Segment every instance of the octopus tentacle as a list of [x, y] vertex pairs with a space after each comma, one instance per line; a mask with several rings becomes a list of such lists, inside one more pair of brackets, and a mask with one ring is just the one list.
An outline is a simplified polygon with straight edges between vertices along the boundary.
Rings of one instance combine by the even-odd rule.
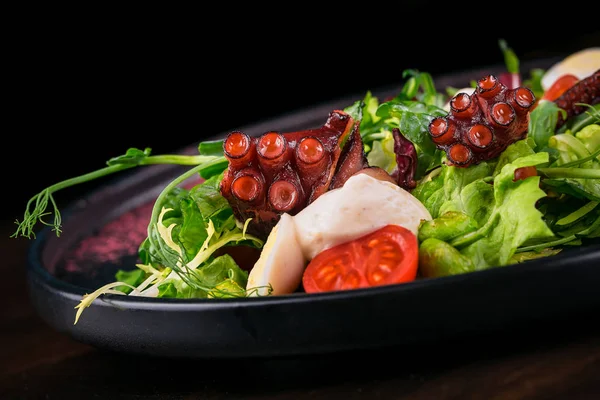
[[555, 100], [556, 105], [566, 111], [566, 117], [563, 117], [562, 113], [559, 113], [557, 124], [557, 128], [560, 128], [566, 121], [569, 118], [582, 113], [588, 108], [582, 104], [590, 105], [594, 105], [600, 102], [600, 68], [587, 78], [582, 79]]
[[252, 163], [256, 157], [255, 150], [254, 152], [255, 145], [254, 141], [245, 133], [238, 131], [234, 131], [229, 133], [224, 143], [224, 153], [230, 164], [235, 168], [242, 168]]
[[273, 178], [273, 172], [281, 169], [290, 160], [292, 151], [286, 138], [281, 133], [272, 131], [265, 133], [258, 138], [256, 146], [258, 162], [264, 174], [269, 180]]
[[477, 83], [477, 87], [472, 95], [462, 92], [455, 95], [450, 102], [450, 112], [445, 116], [435, 118], [429, 123], [428, 130], [429, 134], [438, 149], [445, 151], [448, 164], [463, 167], [496, 157], [512, 143], [525, 137], [527, 133], [529, 118], [529, 111], [535, 102], [535, 97], [532, 91], [525, 87], [519, 87], [511, 89], [502, 84], [494, 75], [489, 75], [480, 79]]
[[264, 201], [266, 191], [264, 177], [256, 169], [249, 167], [241, 170], [232, 181], [231, 186], [231, 194], [240, 201], [250, 204], [262, 204]]
[[328, 179], [323, 177], [323, 173], [327, 168], [331, 161], [323, 144], [316, 136], [306, 136], [299, 141], [295, 151], [295, 159], [297, 169], [301, 175], [301, 182], [304, 189], [310, 193], [312, 188], [324, 184], [317, 182]]
[[364, 145], [358, 128], [360, 123], [356, 122], [352, 132], [345, 145], [335, 174], [330, 186], [330, 189], [334, 189], [343, 186], [348, 179], [357, 172], [368, 167], [368, 163], [364, 149]]
[[277, 212], [281, 213], [286, 212], [291, 214], [295, 214], [301, 210], [303, 204], [305, 204], [306, 196], [297, 172], [288, 164], [276, 177], [269, 189], [268, 196], [270, 206]]
[[[241, 131], [233, 131], [226, 138], [223, 145], [224, 154], [229, 163], [220, 185], [221, 194], [228, 200], [237, 220], [242, 221], [252, 218], [248, 226], [248, 232], [265, 239], [283, 212], [293, 215], [331, 188], [337, 171], [347, 172], [352, 168], [357, 169], [365, 166], [367, 162], [350, 162], [348, 154], [356, 152], [364, 157], [364, 152], [358, 129], [358, 123], [346, 112], [339, 110], [333, 110], [324, 125], [319, 128], [283, 133], [272, 131], [266, 132], [258, 137], [250, 137]], [[357, 147], [356, 140], [360, 142], [360, 150], [348, 150], [348, 145]], [[351, 133], [359, 138], [354, 140], [347, 139]]]
[[385, 181], [394, 184], [398, 184], [396, 180], [388, 172], [383, 169], [379, 167], [373, 166], [368, 166], [356, 172], [354, 175], [365, 174], [373, 178], [377, 179], [381, 181]]

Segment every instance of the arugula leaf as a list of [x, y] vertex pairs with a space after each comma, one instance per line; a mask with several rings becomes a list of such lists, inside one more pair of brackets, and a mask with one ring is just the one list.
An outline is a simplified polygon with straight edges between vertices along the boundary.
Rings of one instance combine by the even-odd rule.
[[404, 137], [413, 143], [417, 152], [418, 162], [416, 176], [418, 178], [422, 177], [425, 173], [441, 164], [441, 154], [431, 139], [428, 132], [428, 125], [435, 117], [447, 115], [446, 111], [437, 106], [417, 101], [390, 101], [380, 105], [377, 111], [377, 115], [386, 120], [394, 121], [396, 123], [389, 123], [391, 128], [399, 128]]
[[532, 139], [534, 143], [534, 149], [537, 151], [545, 151], [551, 137], [555, 135], [556, 126], [560, 112], [565, 112], [561, 109], [554, 102], [548, 101], [541, 101], [530, 114], [530, 117], [528, 127], [528, 137]]
[[515, 53], [507, 44], [506, 40], [502, 39], [499, 39], [499, 46], [503, 54], [506, 67], [508, 72], [512, 74], [519, 74], [520, 72], [519, 60]]
[[545, 74], [545, 69], [539, 68], [534, 68], [530, 70], [530, 78], [523, 80], [523, 85], [531, 89], [537, 99], [541, 99], [545, 91], [541, 83], [542, 79]]
[[447, 96], [437, 92], [432, 76], [428, 72], [423, 72], [413, 69], [407, 69], [403, 71], [402, 78], [408, 78], [400, 91], [393, 100], [393, 102], [411, 101], [416, 100], [423, 103], [441, 108], [444, 106]]
[[424, 151], [432, 154], [435, 150], [435, 145], [428, 135], [428, 125], [435, 117], [447, 115], [446, 111], [439, 107], [416, 101], [401, 101], [399, 102], [386, 102], [380, 105], [377, 111], [377, 115], [383, 118], [396, 117], [399, 122], [398, 127], [404, 136]]

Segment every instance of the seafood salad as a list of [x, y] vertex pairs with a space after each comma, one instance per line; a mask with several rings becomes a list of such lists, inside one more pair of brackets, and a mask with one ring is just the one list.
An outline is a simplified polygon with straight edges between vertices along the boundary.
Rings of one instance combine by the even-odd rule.
[[[99, 170], [52, 185], [31, 198], [13, 236], [35, 237], [36, 224], [42, 223], [61, 235], [61, 216], [52, 194], [74, 185], [131, 168], [166, 163], [188, 166], [185, 172], [170, 182], [155, 199], [145, 238], [139, 245], [137, 264], [116, 273], [115, 280], [82, 297], [74, 316], [76, 324], [83, 310], [104, 294], [166, 298], [214, 299], [308, 294], [392, 285], [507, 266], [557, 254], [572, 246], [582, 246], [600, 236], [600, 48], [588, 48], [574, 53], [549, 68], [521, 71], [518, 57], [502, 39], [499, 52], [504, 56], [506, 70], [498, 75], [475, 76], [464, 88], [437, 88], [430, 73], [405, 69], [402, 83], [394, 97], [379, 98], [369, 91], [344, 108], [330, 110], [319, 127], [291, 132], [269, 131], [254, 137], [236, 129], [222, 139], [200, 142], [197, 155], [153, 155], [151, 149], [131, 148]], [[242, 250], [253, 249], [250, 261], [239, 263]], [[192, 187], [185, 183], [198, 178]]]

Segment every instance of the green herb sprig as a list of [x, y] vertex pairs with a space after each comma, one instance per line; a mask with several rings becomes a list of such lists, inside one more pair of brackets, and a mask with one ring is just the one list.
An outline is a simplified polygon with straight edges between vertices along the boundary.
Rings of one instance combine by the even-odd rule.
[[[50, 226], [57, 236], [61, 235], [62, 218], [59, 208], [53, 196], [58, 191], [138, 166], [158, 164], [195, 165], [213, 165], [227, 161], [224, 157], [213, 155], [179, 155], [175, 154], [150, 156], [151, 148], [141, 149], [131, 148], [123, 155], [114, 157], [107, 161], [107, 166], [98, 170], [59, 182], [44, 189], [32, 197], [27, 203], [22, 220], [16, 220], [17, 230], [10, 236], [14, 238], [21, 236], [28, 238], [36, 238], [35, 229], [38, 223], [46, 226]], [[53, 219], [49, 222], [47, 218], [53, 214]], [[52, 207], [51, 211], [47, 211], [50, 204]]]

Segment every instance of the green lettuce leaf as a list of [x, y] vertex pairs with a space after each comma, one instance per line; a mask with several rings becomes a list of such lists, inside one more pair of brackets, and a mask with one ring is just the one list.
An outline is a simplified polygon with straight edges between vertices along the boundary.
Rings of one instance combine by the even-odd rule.
[[[444, 163], [441, 167], [441, 172], [437, 176], [430, 180], [426, 179], [421, 180], [413, 191], [412, 194], [423, 203], [430, 212], [433, 218], [435, 218], [446, 212], [455, 211], [467, 213], [465, 204], [472, 201], [466, 196], [470, 196], [470, 191], [462, 195], [463, 190], [470, 184], [474, 182], [490, 176], [493, 170], [492, 166], [485, 162], [465, 168], [445, 165]], [[491, 185], [482, 181], [484, 186], [478, 187], [480, 189]]]
[[572, 135], [569, 131], [553, 136], [549, 141], [549, 145], [557, 154], [555, 162], [550, 166], [558, 168], [576, 163], [576, 166], [572, 166], [563, 173], [564, 177], [544, 178], [543, 184], [558, 193], [564, 194], [581, 199], [585, 199], [595, 201], [600, 201], [600, 179], [594, 179], [574, 178], [569, 176], [570, 169], [583, 168], [593, 170], [600, 170], [600, 155], [594, 157], [593, 155], [600, 150], [600, 125], [592, 124], [581, 129], [576, 135]]
[[[491, 227], [486, 235], [460, 249], [462, 254], [474, 260], [475, 269], [483, 269], [491, 267], [507, 265], [518, 247], [530, 240], [537, 239], [552, 238], [554, 234], [543, 220], [541, 212], [537, 209], [536, 202], [547, 195], [539, 186], [541, 177], [535, 176], [520, 180], [514, 181], [514, 171], [518, 168], [543, 164], [548, 162], [548, 153], [537, 153], [529, 156], [518, 158], [513, 162], [504, 166], [501, 171], [494, 179], [494, 205], [487, 222]], [[482, 229], [486, 229], [485, 225]]]
[[543, 101], [538, 103], [534, 110], [530, 112], [530, 117], [528, 127], [528, 138], [532, 139], [534, 149], [537, 151], [545, 151], [551, 137], [554, 136], [556, 126], [561, 109], [554, 102], [548, 101]]
[[381, 132], [384, 136], [381, 140], [373, 141], [371, 150], [367, 155], [367, 160], [370, 166], [383, 168], [387, 173], [392, 173], [397, 166], [396, 157], [394, 150], [394, 139], [391, 131], [386, 130]]
[[[431, 276], [480, 270], [507, 265], [514, 262], [513, 257], [517, 249], [525, 243], [532, 240], [553, 238], [554, 234], [543, 219], [543, 215], [537, 208], [538, 201], [547, 195], [540, 187], [540, 177], [536, 176], [514, 181], [514, 171], [518, 168], [532, 166], [545, 165], [549, 158], [548, 153], [542, 152], [519, 157], [504, 165], [489, 184], [494, 169], [491, 165], [483, 163], [465, 168], [443, 166], [440, 175], [422, 184], [418, 196], [432, 196], [436, 194], [444, 199], [437, 210], [430, 210], [435, 220], [428, 225], [465, 226], [465, 215], [476, 221], [476, 225], [469, 223], [461, 236], [453, 237], [442, 245], [439, 240], [449, 238], [442, 235], [433, 236], [424, 232], [422, 236], [434, 237], [435, 240], [426, 239], [427, 245], [423, 252], [426, 256], [422, 261], [422, 268]], [[451, 265], [462, 265], [462, 268], [448, 267]], [[450, 220], [454, 217], [458, 218], [455, 224]], [[421, 228], [432, 228], [424, 223]], [[425, 205], [430, 204], [425, 197]], [[457, 252], [448, 250], [453, 247]], [[514, 152], [519, 153], [516, 147]]]
[[[592, 124], [583, 128], [574, 135], [578, 140], [582, 142], [589, 152], [591, 154], [598, 150], [600, 147], [600, 124]], [[600, 161], [600, 155], [596, 156], [596, 160]]]

